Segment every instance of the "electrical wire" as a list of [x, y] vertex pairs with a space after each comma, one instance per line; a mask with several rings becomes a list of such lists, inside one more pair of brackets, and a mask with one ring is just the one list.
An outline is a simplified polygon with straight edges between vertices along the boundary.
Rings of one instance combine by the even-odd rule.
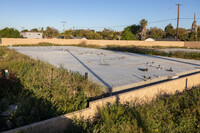
[[[86, 26], [80, 27], [76, 27], [76, 29], [96, 29], [111, 28], [115, 28], [126, 27], [131, 25], [133, 24], [128, 24], [124, 25], [118, 25], [108, 26], [104, 26], [94, 27], [96, 26], [92, 27], [84, 27]], [[170, 21], [174, 21], [178, 19], [176, 18], [169, 18], [171, 19], [166, 19], [154, 21], [149, 21], [148, 24], [157, 23], [165, 22]], [[195, 19], [193, 18], [178, 18], [180, 19], [184, 19], [182, 20], [187, 19]], [[200, 18], [196, 18], [196, 19], [200, 19]]]
[[[127, 25], [122, 25], [108, 26], [94, 27], [75, 27], [78, 29], [93, 29], [106, 28], [106, 27], [109, 28], [123, 27], [126, 27], [131, 25], [133, 24], [125, 24]], [[170, 19], [166, 19], [155, 21], [149, 21], [148, 24], [157, 23], [169, 21], [173, 21], [178, 19], [176, 18], [172, 18]], [[195, 19], [193, 18], [178, 18], [181, 19]], [[196, 18], [196, 19], [200, 19], [200, 18]]]

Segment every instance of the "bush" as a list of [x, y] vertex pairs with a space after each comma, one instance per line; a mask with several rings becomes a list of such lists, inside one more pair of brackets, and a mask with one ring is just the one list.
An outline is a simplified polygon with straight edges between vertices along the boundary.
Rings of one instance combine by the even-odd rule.
[[200, 130], [200, 87], [199, 87], [188, 90], [182, 93], [178, 93], [174, 95], [169, 95], [161, 96], [150, 103], [146, 103], [141, 105], [136, 105], [133, 103], [128, 103], [124, 105], [119, 104], [109, 105], [109, 104], [105, 107], [99, 110], [97, 117], [92, 120], [86, 120], [88, 121], [74, 119], [72, 129], [72, 133], [76, 127], [79, 131], [88, 132], [111, 132], [115, 133], [124, 132], [145, 132], [149, 133], [162, 132], [199, 132]]
[[[57, 68], [47, 63], [37, 60], [30, 59], [29, 57], [18, 53], [12, 50], [8, 50], [7, 48], [0, 47], [0, 56], [3, 57], [0, 61], [0, 71], [5, 71], [3, 70], [8, 69], [9, 73], [9, 78], [6, 78], [2, 75], [0, 75], [0, 113], [6, 110], [10, 104], [18, 104], [19, 108], [15, 115], [12, 117], [12, 121], [16, 127], [28, 124], [46, 119], [71, 112], [83, 109], [87, 107], [89, 98], [92, 97], [98, 96], [102, 94], [102, 87], [97, 84], [90, 81], [86, 79], [78, 73], [73, 73], [69, 72], [65, 69], [61, 68]], [[25, 121], [21, 124], [18, 123], [17, 120], [22, 115]], [[0, 129], [1, 131], [1, 124]]]
[[71, 129], [71, 132], [96, 132], [94, 133], [99, 132], [106, 133], [110, 132], [117, 133], [121, 132], [126, 133], [133, 132], [138, 132], [141, 130], [138, 126], [138, 124], [136, 118], [134, 117], [136, 112], [131, 112], [131, 110], [122, 105], [110, 105], [108, 104], [105, 108], [101, 109], [99, 109], [99, 114], [97, 118], [91, 121], [87, 121], [75, 119], [73, 123], [73, 125]]

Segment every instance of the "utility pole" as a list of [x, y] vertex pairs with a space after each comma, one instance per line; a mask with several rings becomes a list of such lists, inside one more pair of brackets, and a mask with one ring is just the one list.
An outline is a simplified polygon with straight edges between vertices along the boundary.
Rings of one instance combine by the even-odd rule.
[[65, 30], [65, 23], [67, 22], [63, 21], [62, 20], [63, 26], [63, 34]]
[[52, 38], [53, 37], [54, 37], [55, 28], [53, 27], [52, 26], [53, 32]]
[[178, 11], [177, 24], [177, 28], [176, 41], [178, 41], [179, 29], [179, 14], [180, 4], [175, 4], [178, 5]]
[[39, 32], [41, 32], [41, 27], [38, 27]]

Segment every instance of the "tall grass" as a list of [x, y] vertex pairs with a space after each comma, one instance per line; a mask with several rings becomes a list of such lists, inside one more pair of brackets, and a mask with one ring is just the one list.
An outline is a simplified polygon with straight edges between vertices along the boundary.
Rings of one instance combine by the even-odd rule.
[[79, 120], [75, 119], [72, 126], [71, 131], [74, 132], [87, 132], [104, 133], [108, 132], [117, 133], [122, 132], [127, 133], [138, 132], [153, 133], [157, 132], [164, 133], [174, 133], [178, 132], [193, 133], [200, 132], [200, 87], [198, 87], [182, 93], [178, 93], [174, 95], [162, 96], [158, 98], [150, 103], [139, 105], [134, 105], [134, 103], [128, 103], [124, 105], [118, 104], [111, 105], [109, 104], [105, 107], [100, 109], [97, 117], [92, 120]]
[[73, 46], [82, 47], [91, 48], [100, 49], [101, 47], [97, 45], [90, 45], [92, 44], [88, 45], [84, 43], [76, 44], [69, 44], [71, 45], [65, 44], [55, 44], [51, 43], [41, 42], [42, 43], [34, 44], [16, 44], [11, 47], [25, 46], [32, 46], [30, 47], [39, 46]]
[[110, 50], [112, 50], [126, 52], [137, 53], [141, 54], [154, 55], [162, 56], [173, 57], [180, 58], [189, 59], [193, 59], [200, 60], [200, 53], [198, 52], [186, 52], [180, 51], [166, 52], [157, 50], [154, 48], [141, 47], [129, 46], [109, 46], [105, 49]]
[[[0, 58], [3, 58], [0, 61], [0, 112], [1, 113], [7, 109], [9, 105], [14, 104], [20, 105], [16, 113], [12, 118], [12, 121], [16, 127], [28, 124], [53, 117], [63, 114], [82, 109], [87, 107], [89, 98], [99, 96], [102, 94], [102, 86], [101, 86], [86, 79], [78, 73], [73, 73], [69, 72], [65, 69], [61, 68], [57, 68], [51, 65], [38, 60], [34, 60], [29, 57], [8, 49], [4, 47], [0, 47]], [[4, 78], [3, 72], [6, 68], [9, 72], [9, 78]], [[18, 123], [18, 116], [23, 117], [23, 123]]]

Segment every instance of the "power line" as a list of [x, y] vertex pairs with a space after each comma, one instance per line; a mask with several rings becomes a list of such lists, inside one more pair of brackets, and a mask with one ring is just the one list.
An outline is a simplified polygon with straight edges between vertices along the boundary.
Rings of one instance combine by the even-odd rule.
[[[131, 25], [133, 24], [126, 24], [124, 25], [118, 25], [104, 26], [99, 26], [95, 27], [97, 26], [90, 27], [84, 26], [79, 26], [75, 28], [77, 29], [100, 29], [108, 27], [106, 28], [111, 28], [126, 27]], [[148, 24], [158, 23], [170, 21], [174, 21], [178, 19], [176, 18], [169, 18], [171, 19], [166, 19], [154, 21], [149, 21]], [[178, 18], [181, 19], [195, 19], [193, 18]], [[73, 27], [70, 29], [75, 29]], [[196, 18], [196, 19], [200, 19], [200, 18]]]
[[163, 22], [167, 21], [176, 20], [176, 18], [170, 18], [172, 19], [167, 19], [155, 21], [151, 21], [147, 23], [156, 23]]
[[[181, 19], [195, 19], [193, 18], [178, 18]], [[200, 18], [196, 18], [196, 19], [200, 19]]]
[[[125, 24], [127, 25], [122, 25], [108, 26], [94, 27], [77, 27], [75, 28], [79, 28], [87, 29], [92, 28], [90, 29], [94, 28], [101, 28], [110, 27], [108, 28], [113, 27], [111, 28], [120, 27], [124, 27], [132, 25], [133, 24]], [[154, 21], [149, 21], [148, 24], [157, 23], [169, 21], [177, 20], [177, 18], [172, 18], [170, 19], [166, 19]], [[195, 19], [193, 18], [178, 18], [181, 19]], [[200, 19], [200, 18], [196, 18], [196, 19]]]

